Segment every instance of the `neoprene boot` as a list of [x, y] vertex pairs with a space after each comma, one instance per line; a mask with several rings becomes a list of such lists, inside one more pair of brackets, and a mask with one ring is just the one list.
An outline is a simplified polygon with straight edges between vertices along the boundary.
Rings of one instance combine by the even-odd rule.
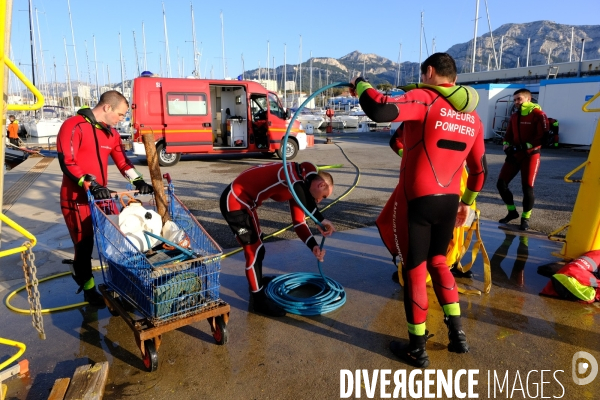
[[408, 346], [397, 341], [392, 341], [389, 346], [392, 353], [414, 367], [421, 368], [428, 368], [430, 361], [425, 348], [428, 337], [427, 333], [421, 336], [409, 333], [409, 338], [410, 340]]
[[92, 288], [87, 290], [84, 290], [84, 301], [86, 301], [92, 306], [100, 308], [104, 308], [106, 305], [103, 296], [97, 291], [95, 287]]
[[514, 210], [510, 210], [507, 215], [503, 218], [499, 220], [499, 223], [503, 223], [505, 224], [511, 221], [512, 220], [516, 219], [520, 216], [519, 215], [518, 211]]
[[267, 297], [264, 288], [257, 292], [251, 294], [253, 305], [253, 310], [258, 313], [274, 317], [282, 317], [286, 315], [286, 312]]
[[525, 231], [529, 229], [529, 219], [525, 218], [521, 218], [520, 228], [518, 229]]
[[448, 349], [450, 352], [461, 353], [465, 353], [469, 351], [469, 347], [466, 339], [466, 335], [462, 329], [462, 324], [460, 316], [445, 316], [444, 321], [449, 330], [448, 335], [449, 340]]

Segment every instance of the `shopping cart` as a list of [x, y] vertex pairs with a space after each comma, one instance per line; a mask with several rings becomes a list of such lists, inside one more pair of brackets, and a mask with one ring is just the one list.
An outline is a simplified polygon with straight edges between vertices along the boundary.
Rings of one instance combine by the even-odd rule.
[[[135, 191], [118, 193], [108, 200], [96, 200], [88, 193], [96, 243], [101, 262], [104, 282], [99, 288], [112, 315], [121, 316], [133, 331], [146, 368], [150, 371], [156, 370], [158, 363], [158, 351], [163, 333], [205, 319], [209, 321], [214, 339], [220, 345], [226, 344], [228, 337], [226, 326], [229, 318], [230, 306], [219, 298], [219, 278], [222, 250], [175, 195], [173, 186], [170, 182], [165, 190], [168, 211], [172, 221], [185, 232], [190, 243], [189, 248], [183, 248], [165, 239], [166, 249], [157, 246], [143, 254], [118, 227], [118, 214], [126, 205], [121, 199], [135, 196]], [[154, 201], [142, 205], [147, 209], [154, 209]]]

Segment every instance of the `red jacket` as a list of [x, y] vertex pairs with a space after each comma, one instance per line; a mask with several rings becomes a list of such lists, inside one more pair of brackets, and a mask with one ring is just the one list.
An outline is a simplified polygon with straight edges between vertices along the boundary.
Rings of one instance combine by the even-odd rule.
[[126, 171], [134, 167], [126, 155], [118, 132], [112, 128], [106, 128], [111, 134], [98, 127], [94, 127], [81, 115], [77, 115], [66, 120], [61, 126], [57, 139], [57, 147], [58, 157], [63, 176], [61, 188], [61, 200], [75, 200], [80, 204], [87, 204], [87, 197], [83, 188], [78, 185], [80, 178], [87, 174], [94, 175], [98, 184], [104, 186], [108, 184], [107, 178], [108, 160], [109, 154], [124, 177]]
[[424, 196], [446, 194], [460, 194], [461, 171], [466, 160], [469, 171], [467, 186], [471, 192], [481, 192], [485, 179], [483, 127], [479, 117], [475, 111], [468, 113], [457, 112], [449, 102], [435, 90], [426, 88], [414, 89], [399, 97], [389, 97], [372, 88], [368, 88], [360, 95], [360, 104], [369, 117], [369, 111], [386, 110], [380, 114], [388, 113], [391, 121], [403, 121], [403, 156], [401, 164], [400, 182], [408, 200]]
[[[272, 164], [261, 165], [248, 169], [240, 174], [231, 184], [231, 195], [236, 199], [228, 198], [228, 209], [231, 211], [238, 208], [235, 204], [236, 202], [250, 209], [258, 208], [265, 200], [271, 199], [278, 202], [289, 201], [290, 209], [295, 231], [299, 238], [312, 249], [317, 244], [305, 220], [305, 214], [303, 210], [294, 200], [286, 181], [282, 163], [270, 163]], [[309, 162], [298, 163], [288, 162], [287, 168], [290, 179], [296, 193], [303, 204], [320, 222], [324, 219], [318, 210], [314, 201], [308, 190], [310, 176], [317, 175], [317, 167]]]
[[504, 137], [504, 141], [517, 146], [529, 144], [533, 147], [541, 146], [543, 136], [549, 129], [548, 120], [546, 114], [536, 105], [528, 107], [526, 105], [534, 103], [524, 103], [516, 112], [511, 115], [507, 129]]

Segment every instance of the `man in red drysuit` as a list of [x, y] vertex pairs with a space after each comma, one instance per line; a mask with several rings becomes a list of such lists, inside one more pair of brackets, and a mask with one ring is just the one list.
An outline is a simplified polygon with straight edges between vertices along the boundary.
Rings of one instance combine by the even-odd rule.
[[531, 102], [531, 92], [526, 89], [519, 89], [513, 93], [514, 104], [517, 110], [510, 116], [509, 123], [504, 138], [503, 149], [507, 156], [501, 170], [497, 183], [497, 189], [508, 210], [508, 214], [498, 222], [506, 223], [519, 217], [512, 194], [508, 186], [520, 170], [521, 173], [521, 181], [523, 192], [523, 210], [521, 217], [520, 230], [528, 230], [529, 222], [535, 199], [533, 189], [534, 183], [540, 164], [540, 154], [543, 137], [548, 130], [548, 120], [546, 114], [542, 111], [540, 106]]
[[272, 278], [262, 277], [262, 263], [265, 253], [257, 212], [257, 208], [268, 198], [278, 202], [289, 201], [290, 209], [295, 231], [298, 236], [308, 247], [318, 260], [322, 261], [326, 251], [320, 249], [306, 222], [304, 211], [293, 198], [290, 190], [294, 190], [298, 198], [307, 210], [312, 213], [325, 229], [316, 226], [323, 236], [330, 236], [335, 230], [331, 222], [323, 218], [316, 205], [333, 193], [333, 179], [329, 173], [317, 170], [316, 166], [309, 162], [289, 162], [286, 166], [293, 188], [288, 187], [282, 163], [274, 163], [253, 167], [241, 173], [224, 191], [220, 200], [220, 210], [239, 242], [243, 246], [246, 264], [246, 274], [252, 295], [254, 311], [276, 317], [284, 316], [285, 312], [267, 297], [264, 288]]
[[78, 111], [77, 115], [66, 120], [61, 126], [57, 139], [57, 149], [59, 162], [63, 175], [60, 196], [61, 209], [68, 229], [75, 248], [72, 275], [79, 287], [78, 293], [83, 289], [85, 301], [95, 306], [104, 306], [103, 298], [96, 290], [92, 271], [91, 258], [93, 250], [93, 231], [90, 208], [84, 187], [84, 181], [89, 182], [91, 192], [95, 199], [108, 199], [111, 195], [107, 187], [108, 157], [111, 156], [120, 172], [136, 187], [140, 194], [148, 194], [153, 192], [152, 186], [145, 183], [141, 174], [137, 172], [125, 153], [120, 136], [114, 126], [124, 118], [129, 106], [128, 102], [122, 94], [116, 91], [108, 91], [101, 95], [99, 102], [93, 109], [83, 108]]
[[[449, 330], [449, 351], [463, 353], [469, 350], [460, 318], [460, 309], [456, 283], [446, 263], [446, 253], [455, 227], [464, 224], [470, 206], [484, 185], [486, 167], [482, 124], [475, 110], [478, 94], [471, 88], [456, 85], [456, 65], [451, 56], [445, 53], [434, 53], [421, 66], [422, 83], [403, 88], [407, 93], [399, 97], [388, 97], [376, 90], [361, 77], [352, 78], [351, 83], [363, 109], [369, 118], [377, 122], [403, 121], [403, 148], [399, 184], [377, 221], [382, 239], [392, 254], [401, 258], [404, 283], [404, 305], [407, 317], [410, 342], [407, 346], [393, 340], [389, 346], [393, 353], [413, 366], [424, 368], [430, 364], [425, 347], [428, 335], [425, 325], [428, 307], [426, 284], [427, 271], [431, 276], [435, 292], [445, 314], [445, 322]], [[460, 199], [460, 180], [465, 161], [469, 171], [466, 190]]]

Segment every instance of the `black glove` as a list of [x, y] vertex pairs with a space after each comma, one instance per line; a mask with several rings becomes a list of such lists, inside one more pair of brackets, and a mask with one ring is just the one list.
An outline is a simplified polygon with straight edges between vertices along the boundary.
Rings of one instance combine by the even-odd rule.
[[139, 179], [132, 182], [138, 192], [143, 195], [146, 194], [150, 194], [154, 192], [153, 187], [145, 182], [143, 179]]
[[110, 190], [103, 186], [99, 184], [94, 180], [90, 182], [90, 187], [89, 189], [94, 198], [94, 199], [98, 200], [105, 199], [110, 199], [111, 195], [111, 194]]

